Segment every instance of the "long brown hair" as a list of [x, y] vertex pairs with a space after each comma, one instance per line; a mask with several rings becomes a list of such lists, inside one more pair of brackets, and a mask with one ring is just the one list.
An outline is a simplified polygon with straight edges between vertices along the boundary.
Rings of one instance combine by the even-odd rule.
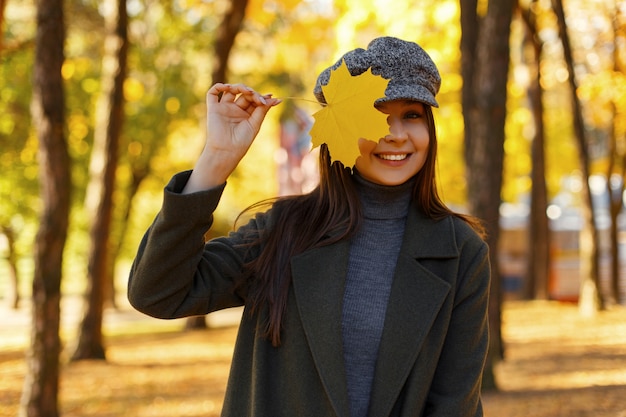
[[[280, 336], [291, 280], [290, 261], [292, 257], [309, 249], [334, 243], [350, 237], [355, 233], [362, 221], [361, 205], [351, 178], [351, 170], [337, 161], [332, 162], [327, 145], [320, 145], [319, 162], [320, 178], [319, 185], [306, 195], [284, 197], [272, 200], [272, 229], [263, 231], [249, 245], [262, 248], [258, 257], [246, 264], [244, 284], [247, 288], [247, 301], [251, 314], [267, 310], [267, 319], [261, 334], [270, 340], [274, 346], [280, 346]], [[431, 107], [424, 105], [430, 140], [427, 157], [424, 165], [417, 175], [413, 196], [414, 203], [429, 217], [437, 219], [452, 215], [462, 218], [481, 234], [483, 229], [478, 221], [473, 217], [455, 213], [448, 209], [439, 196], [435, 180], [437, 144], [434, 120]], [[271, 203], [266, 200], [252, 207], [256, 208]]]

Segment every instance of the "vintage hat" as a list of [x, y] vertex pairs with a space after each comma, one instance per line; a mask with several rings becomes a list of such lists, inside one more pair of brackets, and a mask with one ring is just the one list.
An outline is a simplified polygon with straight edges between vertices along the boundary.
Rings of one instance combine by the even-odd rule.
[[439, 107], [435, 97], [439, 90], [441, 82], [441, 78], [436, 66], [430, 57], [418, 44], [392, 37], [379, 37], [370, 42], [367, 49], [358, 48], [346, 53], [332, 66], [324, 70], [318, 77], [313, 93], [319, 102], [326, 103], [321, 87], [328, 84], [330, 77], [331, 71], [337, 69], [344, 60], [350, 73], [354, 76], [361, 74], [371, 68], [372, 73], [389, 80], [384, 96], [375, 101], [375, 105], [388, 101], [402, 99], [417, 101], [435, 107]]

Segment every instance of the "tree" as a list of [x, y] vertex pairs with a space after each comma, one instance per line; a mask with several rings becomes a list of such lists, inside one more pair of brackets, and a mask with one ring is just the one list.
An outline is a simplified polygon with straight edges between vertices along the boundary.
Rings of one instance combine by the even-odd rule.
[[212, 82], [227, 82], [227, 78], [228, 60], [237, 35], [240, 31], [245, 17], [248, 0], [231, 0], [229, 8], [225, 14], [217, 30], [214, 42], [214, 47], [215, 59], [212, 74]]
[[0, 232], [5, 236], [7, 244], [7, 253], [6, 257], [9, 268], [9, 287], [6, 297], [7, 304], [12, 308], [16, 310], [19, 306], [20, 298], [19, 287], [18, 257], [15, 240], [16, 240], [14, 228], [9, 225], [0, 225]]
[[91, 247], [88, 262], [88, 286], [86, 294], [85, 312], [81, 324], [77, 349], [72, 356], [72, 360], [91, 359], [106, 359], [102, 338], [103, 298], [105, 281], [108, 276], [110, 249], [110, 236], [113, 208], [113, 194], [115, 186], [115, 176], [118, 163], [118, 151], [124, 111], [123, 83], [126, 77], [127, 65], [128, 37], [127, 33], [128, 19], [126, 9], [126, 0], [108, 0], [110, 13], [105, 16], [106, 35], [102, 71], [102, 90], [96, 113], [96, 128], [90, 169], [91, 173], [90, 188], [87, 195], [87, 209], [94, 214], [90, 232]]
[[[620, 303], [620, 290], [619, 286], [620, 274], [619, 231], [618, 218], [624, 206], [623, 199], [626, 183], [626, 140], [624, 127], [618, 125], [618, 120], [623, 119], [625, 97], [621, 97], [619, 92], [611, 91], [608, 95], [610, 99], [610, 105], [612, 116], [612, 121], [609, 131], [609, 162], [606, 173], [611, 221], [610, 229], [611, 255], [610, 275], [608, 293], [606, 303], [612, 305]], [[613, 78], [623, 78], [626, 67], [626, 60], [622, 57], [626, 38], [626, 24], [623, 20], [623, 13], [616, 3], [612, 21], [613, 31]], [[615, 176], [620, 181], [612, 181]]]
[[[227, 77], [228, 59], [234, 44], [235, 39], [241, 28], [245, 15], [248, 0], [231, 0], [230, 7], [225, 14], [218, 28], [214, 42], [215, 59], [212, 74], [212, 82], [227, 82]], [[185, 329], [189, 330], [206, 328], [206, 318], [203, 316], [192, 316], [187, 319], [185, 323]]]
[[70, 161], [64, 133], [65, 113], [65, 100], [61, 70], [64, 59], [65, 30], [63, 0], [38, 0], [36, 18], [37, 23], [32, 105], [32, 117], [38, 132], [41, 193], [43, 208], [40, 219], [40, 224], [35, 243], [35, 265], [33, 281], [32, 332], [27, 361], [28, 366], [20, 408], [20, 417], [58, 417], [59, 360], [61, 345], [59, 333], [60, 317], [60, 287], [62, 275], [63, 255], [69, 222], [70, 202]]
[[[4, 14], [7, 2], [7, 0], [0, 0], [0, 34], [3, 34], [2, 33], [3, 26], [4, 20]], [[0, 52], [2, 51], [3, 47], [3, 37], [0, 35]]]
[[462, 56], [462, 74], [464, 78], [463, 95], [463, 104], [465, 132], [465, 151], [468, 200], [471, 213], [484, 221], [487, 232], [487, 240], [490, 250], [492, 275], [489, 311], [490, 331], [490, 345], [483, 383], [483, 387], [487, 390], [497, 388], [494, 374], [494, 366], [503, 356], [501, 329], [501, 304], [502, 300], [498, 261], [499, 223], [499, 208], [501, 200], [502, 176], [503, 167], [507, 88], [509, 61], [509, 42], [510, 28], [515, 0], [492, 0], [488, 2], [487, 11], [483, 19], [478, 16], [476, 0], [461, 0], [461, 13], [462, 35], [461, 44]]
[[528, 98], [533, 117], [535, 127], [531, 150], [531, 158], [532, 162], [531, 179], [532, 184], [530, 210], [527, 269], [525, 294], [528, 299], [548, 299], [550, 263], [550, 245], [551, 241], [549, 223], [547, 215], [548, 196], [546, 178], [545, 134], [543, 100], [543, 89], [541, 85], [541, 77], [540, 64], [542, 57], [543, 42], [539, 37], [537, 26], [538, 0], [532, 0], [528, 8], [520, 12], [526, 27], [526, 35], [524, 41], [528, 66], [530, 74], [530, 84], [528, 88]]
[[580, 169], [582, 174], [582, 217], [584, 222], [580, 240], [581, 278], [579, 304], [582, 314], [590, 315], [603, 308], [602, 294], [599, 290], [599, 241], [598, 232], [595, 222], [594, 205], [589, 180], [591, 173], [589, 147], [587, 141], [582, 111], [582, 106], [578, 96], [578, 86], [574, 66], [574, 61], [568, 33], [562, 0], [552, 0], [552, 6], [557, 18], [559, 33], [563, 49], [563, 56], [568, 70], [573, 123], [576, 143], [578, 151]]
[[37, 157], [37, 139], [31, 133], [32, 68], [34, 45], [34, 24], [32, 33], [18, 35], [15, 31], [17, 24], [7, 21], [4, 12], [8, 1], [0, 0], [0, 72], [0, 95], [4, 98], [0, 99], [0, 146], [2, 150], [0, 166], [0, 235], [6, 243], [2, 256], [8, 265], [8, 287], [4, 295], [7, 305], [13, 308], [17, 308], [21, 300], [19, 280], [24, 278], [20, 275], [25, 269], [20, 269], [20, 262], [25, 254], [31, 254], [33, 238], [29, 235], [38, 228], [39, 206], [39, 188]]

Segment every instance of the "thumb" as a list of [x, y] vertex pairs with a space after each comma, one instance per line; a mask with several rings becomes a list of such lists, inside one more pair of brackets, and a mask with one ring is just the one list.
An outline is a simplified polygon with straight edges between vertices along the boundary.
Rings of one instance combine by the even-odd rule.
[[267, 105], [257, 106], [255, 107], [249, 118], [249, 122], [257, 133], [267, 114], [271, 108], [281, 103], [283, 101], [279, 99], [270, 98], [266, 98]]

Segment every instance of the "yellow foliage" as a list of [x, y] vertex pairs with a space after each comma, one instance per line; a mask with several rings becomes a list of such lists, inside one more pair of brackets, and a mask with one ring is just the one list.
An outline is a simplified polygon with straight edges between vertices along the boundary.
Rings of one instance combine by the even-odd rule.
[[93, 78], [85, 78], [81, 83], [81, 87], [83, 91], [89, 94], [94, 94], [98, 92], [99, 86], [99, 81]]
[[175, 97], [170, 97], [166, 100], [165, 104], [165, 108], [168, 114], [175, 114], [179, 111], [181, 104], [179, 99]]
[[74, 62], [70, 59], [68, 59], [64, 61], [64, 62], [61, 69], [61, 74], [64, 80], [68, 80], [71, 79], [75, 72], [75, 66]]
[[443, 95], [452, 92], [457, 92], [461, 90], [463, 85], [463, 79], [460, 74], [452, 73], [446, 73], [445, 76], [445, 83], [443, 79], [439, 93], [439, 94]]
[[145, 90], [143, 84], [138, 80], [130, 77], [125, 80], [123, 88], [124, 90], [124, 95], [125, 99], [129, 102], [133, 102], [138, 101], [144, 96]]

